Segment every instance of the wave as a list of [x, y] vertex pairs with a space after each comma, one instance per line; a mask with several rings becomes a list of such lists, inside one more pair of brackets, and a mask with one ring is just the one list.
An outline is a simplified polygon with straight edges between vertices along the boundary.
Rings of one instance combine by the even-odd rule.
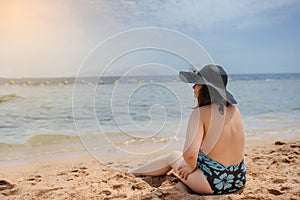
[[1, 95], [0, 98], [0, 103], [3, 103], [12, 101], [17, 99], [21, 99], [24, 97], [18, 96], [15, 94], [9, 94], [7, 95]]
[[72, 136], [57, 134], [43, 134], [39, 135], [36, 135], [29, 138], [25, 143], [19, 144], [0, 143], [0, 152], [3, 151], [23, 150], [26, 149], [45, 145], [58, 144], [78, 143], [79, 143], [80, 139], [79, 140], [79, 136]]
[[184, 138], [179, 138], [171, 134], [165, 134], [161, 136], [156, 136], [147, 138], [146, 136], [150, 136], [149, 133], [144, 133], [145, 138], [139, 138], [133, 137], [139, 135], [133, 132], [129, 133], [115, 132], [107, 132], [104, 134], [100, 134], [92, 133], [81, 135], [74, 135], [52, 134], [43, 134], [31, 136], [25, 143], [19, 144], [0, 143], [0, 152], [11, 151], [16, 151], [20, 150], [20, 151], [28, 149], [35, 147], [49, 146], [56, 145], [79, 144], [83, 143], [84, 144], [92, 144], [99, 147], [112, 143], [117, 146], [140, 145], [152, 143], [168, 143], [174, 141], [178, 141]]
[[259, 120], [268, 121], [272, 121], [276, 122], [277, 120], [278, 122], [282, 121], [280, 122], [285, 121], [291, 121], [292, 119], [288, 117], [276, 115], [267, 114], [263, 114], [261, 115], [245, 118], [244, 121], [255, 120], [257, 121], [258, 120], [261, 122], [263, 122]]
[[38, 146], [50, 144], [55, 144], [70, 143], [79, 142], [79, 136], [72, 136], [56, 134], [45, 134], [41, 135], [37, 135], [33, 136], [26, 141], [27, 145], [34, 146]]

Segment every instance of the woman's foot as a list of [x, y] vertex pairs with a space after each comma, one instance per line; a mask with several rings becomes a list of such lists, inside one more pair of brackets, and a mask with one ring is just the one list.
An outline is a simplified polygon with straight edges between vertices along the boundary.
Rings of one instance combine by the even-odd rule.
[[136, 168], [134, 168], [129, 170], [128, 169], [128, 173], [129, 173], [135, 176], [140, 176], [140, 174], [138, 173]]

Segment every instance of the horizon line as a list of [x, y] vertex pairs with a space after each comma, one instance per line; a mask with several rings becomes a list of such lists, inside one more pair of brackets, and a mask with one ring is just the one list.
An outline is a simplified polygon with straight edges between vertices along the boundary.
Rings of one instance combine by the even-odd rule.
[[[83, 76], [77, 76], [79, 77], [73, 76], [41, 76], [37, 77], [33, 76], [15, 77], [0, 77], [0, 79], [44, 79], [48, 78], [52, 79], [67, 78], [71, 79], [76, 78], [95, 78], [99, 76], [91, 75], [85, 75]], [[300, 72], [253, 72], [249, 73], [245, 72], [247, 73], [229, 73], [228, 76], [235, 75], [260, 75], [277, 74], [300, 74]], [[138, 77], [143, 76], [141, 77], [166, 76], [178, 76], [176, 75], [169, 74], [157, 75], [146, 75], [140, 74], [142, 75], [135, 75], [123, 76], [126, 77]], [[121, 77], [124, 75], [110, 75], [108, 76], [101, 76], [105, 78], [116, 77]]]

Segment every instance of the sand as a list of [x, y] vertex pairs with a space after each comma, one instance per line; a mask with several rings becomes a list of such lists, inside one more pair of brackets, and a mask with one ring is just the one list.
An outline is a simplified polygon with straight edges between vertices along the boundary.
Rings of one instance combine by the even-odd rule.
[[245, 158], [247, 165], [247, 182], [244, 190], [234, 194], [218, 196], [203, 196], [193, 193], [172, 174], [159, 177], [135, 177], [125, 172], [129, 168], [137, 164], [133, 162], [123, 163], [118, 167], [124, 170], [118, 170], [111, 168], [117, 163], [111, 163], [105, 166], [93, 158], [89, 156], [47, 161], [33, 162], [18, 166], [0, 167], [0, 199], [90, 199], [142, 199], [146, 200], [155, 199], [179, 199], [183, 200], [194, 199], [286, 199], [300, 199], [300, 138], [294, 138], [289, 140], [282, 140], [278, 141], [274, 140], [255, 141], [247, 142], [245, 154]]

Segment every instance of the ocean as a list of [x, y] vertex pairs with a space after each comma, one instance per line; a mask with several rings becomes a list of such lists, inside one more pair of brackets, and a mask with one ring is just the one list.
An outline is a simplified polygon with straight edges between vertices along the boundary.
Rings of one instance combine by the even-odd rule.
[[[192, 109], [196, 103], [193, 97], [192, 85], [183, 83], [176, 76], [156, 76], [116, 77], [99, 78], [94, 77], [68, 78], [11, 79], [0, 79], [0, 160], [8, 160], [6, 152], [25, 149], [52, 145], [52, 150], [55, 145], [64, 144], [65, 152], [69, 148], [80, 148], [72, 145], [74, 141], [78, 141], [90, 152], [94, 150], [101, 154], [104, 148], [108, 151], [115, 151], [115, 147], [132, 153], [138, 145], [146, 153], [152, 151], [152, 144], [157, 148], [163, 148], [172, 142], [183, 143], [187, 122]], [[283, 137], [291, 132], [295, 134], [300, 134], [300, 74], [234, 74], [229, 76], [228, 89], [238, 101], [237, 105], [241, 111], [247, 140], [258, 138], [268, 135]]]

